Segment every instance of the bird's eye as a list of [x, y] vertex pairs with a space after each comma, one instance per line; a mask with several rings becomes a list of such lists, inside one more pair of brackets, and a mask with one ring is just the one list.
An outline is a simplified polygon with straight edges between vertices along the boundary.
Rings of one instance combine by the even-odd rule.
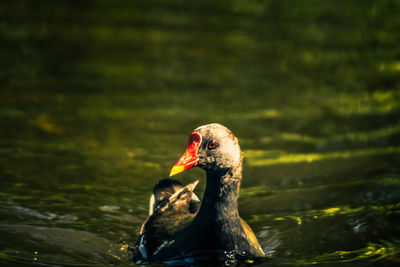
[[218, 145], [217, 141], [213, 140], [209, 142], [208, 145], [208, 149], [211, 149], [209, 150], [216, 148]]

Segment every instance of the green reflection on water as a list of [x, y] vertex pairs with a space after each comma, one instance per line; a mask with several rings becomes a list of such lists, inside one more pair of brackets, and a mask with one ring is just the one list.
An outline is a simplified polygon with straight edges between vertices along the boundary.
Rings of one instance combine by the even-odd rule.
[[363, 248], [351, 251], [337, 251], [320, 255], [315, 256], [315, 258], [311, 260], [300, 260], [291, 262], [287, 262], [287, 264], [292, 265], [296, 265], [303, 266], [319, 264], [327, 264], [352, 262], [357, 265], [357, 261], [362, 261], [367, 259], [372, 264], [382, 259], [386, 259], [386, 264], [397, 264], [400, 262], [400, 258], [398, 256], [400, 252], [399, 246], [400, 242], [399, 240], [395, 240], [392, 242], [384, 242], [381, 244], [372, 243], [368, 243], [368, 246]]
[[244, 155], [248, 160], [248, 164], [252, 166], [265, 166], [279, 164], [297, 163], [306, 162], [311, 162], [323, 160], [336, 159], [344, 159], [348, 158], [389, 154], [394, 154], [400, 152], [400, 147], [386, 147], [384, 148], [375, 148], [359, 150], [347, 151], [333, 152], [329, 153], [313, 154], [296, 154], [280, 155], [276, 158], [267, 159], [261, 158], [264, 156], [268, 156], [272, 152], [264, 151], [250, 150], [244, 151]]
[[[237, 135], [244, 153], [245, 171], [239, 203], [241, 215], [248, 220], [273, 261], [291, 265], [353, 261], [355, 265], [396, 263], [399, 252], [399, 173], [400, 131], [399, 21], [400, 5], [395, 1], [247, 1], [96, 1], [77, 3], [69, 1], [5, 1], [0, 2], [0, 124], [0, 212], [2, 223], [0, 259], [25, 265], [31, 263], [34, 250], [39, 252], [39, 262], [50, 258], [55, 265], [82, 264], [129, 264], [129, 255], [117, 254], [122, 244], [133, 244], [141, 223], [146, 217], [149, 196], [154, 183], [167, 175], [172, 165], [183, 152], [190, 132], [199, 125], [214, 122], [225, 124]], [[205, 184], [204, 173], [199, 170], [190, 170], [177, 178], [187, 183], [200, 178], [199, 197]], [[77, 231], [72, 239], [56, 239], [72, 230]], [[87, 254], [81, 257], [74, 257], [83, 246]], [[48, 238], [38, 239], [32, 235], [39, 232]], [[94, 246], [100, 240], [112, 246]], [[78, 241], [85, 236], [91, 236], [82, 245]], [[8, 233], [20, 229], [17, 237]]]
[[353, 216], [369, 212], [374, 214], [378, 216], [378, 214], [400, 214], [400, 203], [396, 203], [398, 204], [393, 204], [377, 206], [378, 205], [367, 206], [363, 206], [354, 208], [347, 206], [333, 207], [321, 210], [310, 210], [302, 212], [295, 212], [290, 215], [286, 216], [278, 216], [272, 213], [268, 214], [259, 214], [251, 217], [250, 221], [256, 222], [256, 221], [268, 219], [278, 221], [292, 220], [300, 224], [314, 220], [322, 219], [328, 217], [332, 216], [349, 215]]

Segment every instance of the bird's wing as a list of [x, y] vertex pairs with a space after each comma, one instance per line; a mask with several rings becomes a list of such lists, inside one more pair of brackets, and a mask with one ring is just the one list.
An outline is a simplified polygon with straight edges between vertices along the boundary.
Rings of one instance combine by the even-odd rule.
[[246, 222], [247, 221], [243, 220], [240, 216], [240, 221], [243, 228], [247, 237], [247, 239], [251, 246], [256, 249], [260, 256], [265, 256], [265, 255], [254, 233], [250, 227]]

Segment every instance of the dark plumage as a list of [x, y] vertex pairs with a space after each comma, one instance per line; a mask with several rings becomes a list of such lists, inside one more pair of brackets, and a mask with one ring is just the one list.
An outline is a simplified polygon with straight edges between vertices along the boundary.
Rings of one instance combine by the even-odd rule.
[[139, 251], [134, 259], [138, 262], [166, 261], [199, 252], [203, 254], [208, 251], [224, 251], [236, 255], [246, 255], [250, 257], [260, 257], [264, 254], [253, 232], [247, 223], [239, 217], [237, 201], [242, 174], [242, 157], [237, 138], [225, 127], [219, 124], [214, 123], [196, 128], [189, 139], [188, 147], [184, 155], [180, 158], [171, 171], [171, 176], [194, 166], [198, 166], [206, 171], [207, 183], [200, 209], [197, 211], [193, 190], [197, 184], [196, 182], [184, 187], [177, 181], [172, 179], [162, 180], [153, 188], [155, 201], [154, 211], [143, 224], [137, 246]]
[[[153, 188], [153, 194], [150, 200], [149, 215], [151, 215], [154, 209], [158, 206], [164, 202], [168, 202], [170, 197], [176, 192], [183, 188], [182, 183], [173, 179], [167, 178], [159, 181]], [[197, 212], [200, 206], [200, 201], [194, 193], [187, 196], [192, 197], [188, 207], [191, 214]]]

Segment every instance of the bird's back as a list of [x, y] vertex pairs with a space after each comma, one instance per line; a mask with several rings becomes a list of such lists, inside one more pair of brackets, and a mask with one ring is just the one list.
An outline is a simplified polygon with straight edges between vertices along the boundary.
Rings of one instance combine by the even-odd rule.
[[[158, 258], [161, 251], [174, 243], [174, 238], [188, 226], [193, 219], [200, 205], [197, 197], [193, 199], [193, 191], [199, 181], [190, 184], [184, 187], [175, 184], [176, 180], [168, 179], [163, 179], [155, 187], [154, 193], [155, 193], [154, 199], [156, 199], [153, 212], [149, 216], [142, 226], [140, 232], [139, 238], [137, 242], [137, 252], [134, 257], [134, 261], [139, 262], [152, 261]], [[156, 188], [161, 182], [164, 188]], [[173, 181], [169, 187], [167, 183]], [[169, 195], [169, 197], [164, 196]]]

